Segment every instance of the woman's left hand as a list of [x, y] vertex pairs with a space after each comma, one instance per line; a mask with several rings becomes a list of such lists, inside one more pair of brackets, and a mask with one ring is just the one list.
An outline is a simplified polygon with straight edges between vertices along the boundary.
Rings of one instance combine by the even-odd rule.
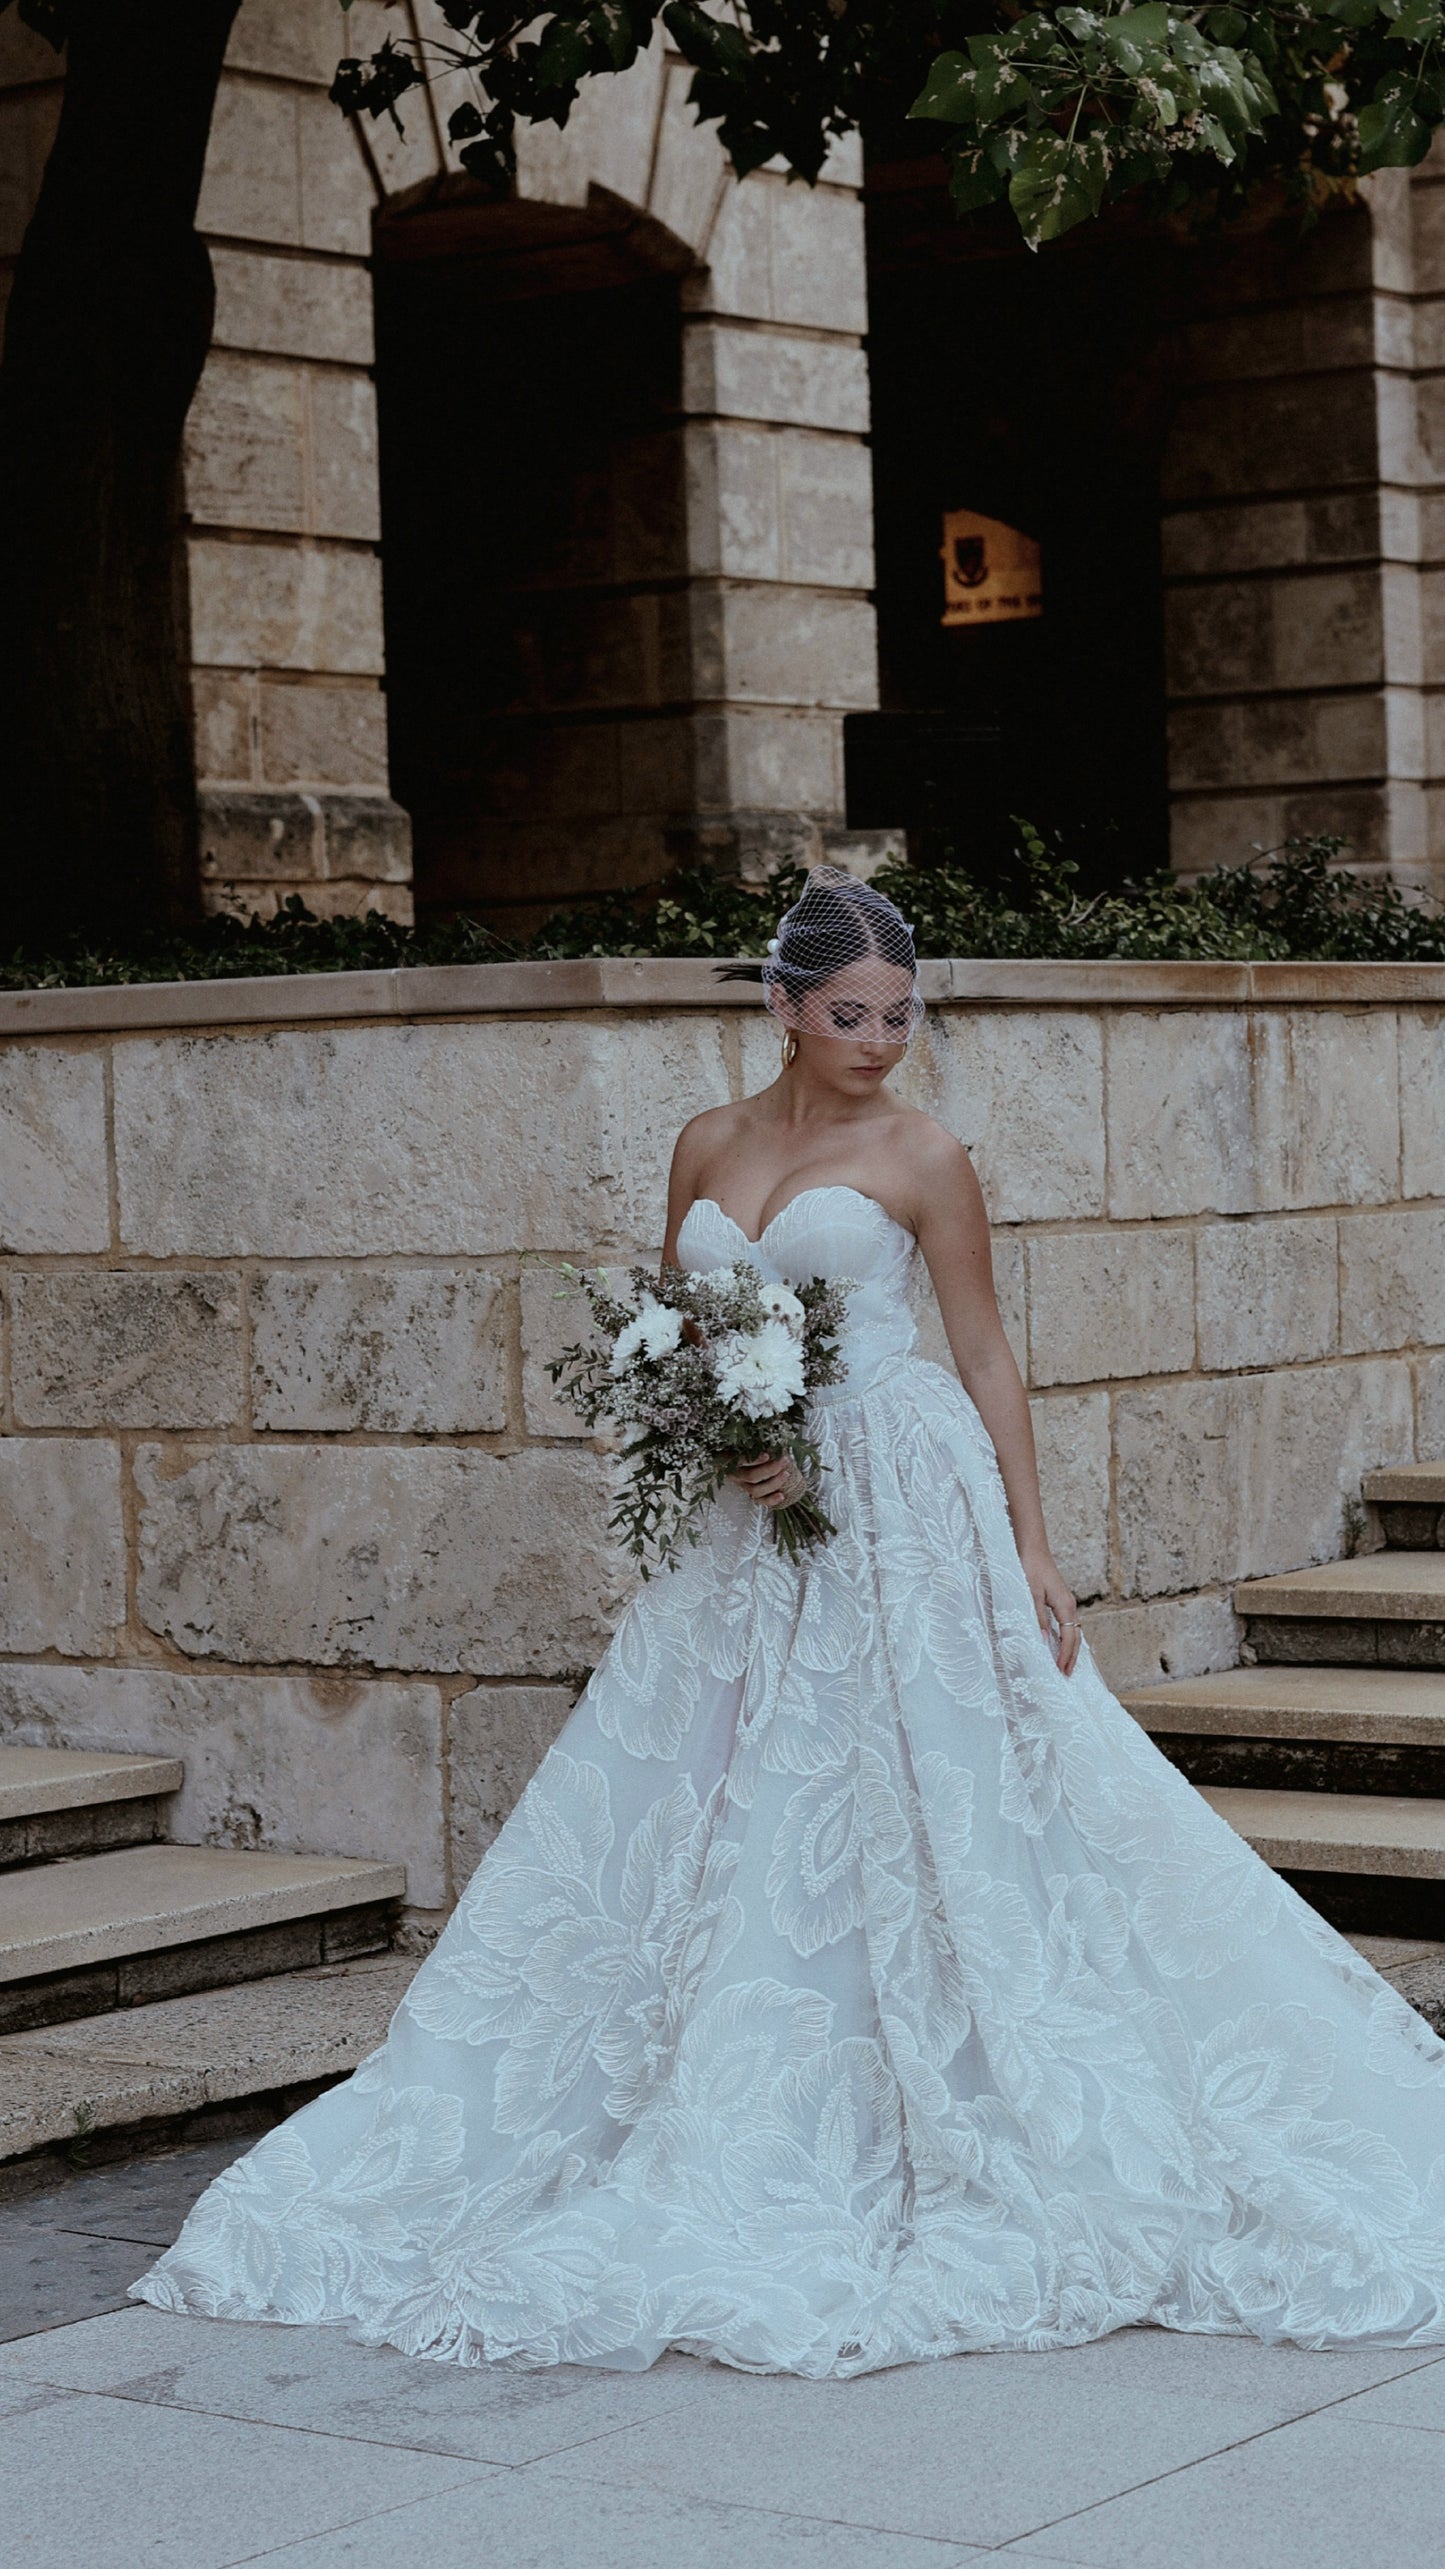
[[1078, 1660], [1082, 1640], [1076, 1597], [1068, 1587], [1051, 1554], [1045, 1552], [1025, 1557], [1023, 1561], [1039, 1625], [1052, 1650], [1062, 1674], [1072, 1675]]

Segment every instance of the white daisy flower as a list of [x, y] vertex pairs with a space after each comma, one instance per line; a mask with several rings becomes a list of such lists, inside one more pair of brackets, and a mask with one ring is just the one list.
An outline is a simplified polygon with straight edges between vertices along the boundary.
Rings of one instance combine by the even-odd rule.
[[805, 1389], [803, 1353], [788, 1328], [780, 1320], [768, 1319], [756, 1333], [733, 1332], [718, 1344], [714, 1358], [719, 1395], [754, 1419], [781, 1415]]
[[639, 1355], [655, 1359], [672, 1352], [679, 1345], [682, 1335], [682, 1316], [676, 1311], [648, 1300], [615, 1339], [610, 1362], [610, 1372], [615, 1377], [621, 1376]]

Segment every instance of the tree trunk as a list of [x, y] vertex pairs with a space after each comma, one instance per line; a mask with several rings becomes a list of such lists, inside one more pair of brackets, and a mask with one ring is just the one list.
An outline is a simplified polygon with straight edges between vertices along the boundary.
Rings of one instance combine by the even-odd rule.
[[199, 909], [197, 823], [180, 485], [182, 428], [209, 347], [214, 297], [209, 256], [193, 226], [219, 76], [238, 0], [73, 0], [63, 114], [15, 276], [0, 382], [0, 946], [179, 923]]

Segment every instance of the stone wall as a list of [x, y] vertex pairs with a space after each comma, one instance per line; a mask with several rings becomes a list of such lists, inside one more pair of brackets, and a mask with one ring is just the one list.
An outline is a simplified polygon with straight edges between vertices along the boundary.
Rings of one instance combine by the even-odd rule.
[[[744, 991], [721, 1000], [705, 966], [616, 962], [0, 996], [0, 1732], [22, 1740], [174, 1751], [187, 1762], [179, 1832], [202, 1840], [404, 1858], [416, 1908], [444, 1908], [562, 1720], [630, 1587], [603, 1535], [608, 1468], [551, 1398], [544, 1363], [571, 1321], [550, 1272], [558, 1259], [656, 1250], [671, 1137], [698, 1108], [762, 1086], [776, 1059], [770, 1028]], [[971, 1145], [993, 1214], [1001, 1308], [1031, 1387], [1050, 1528], [1116, 1683], [1224, 1665], [1237, 1653], [1231, 1582], [1339, 1553], [1367, 1468], [1445, 1447], [1445, 967], [928, 965], [932, 1009], [901, 1084]]]

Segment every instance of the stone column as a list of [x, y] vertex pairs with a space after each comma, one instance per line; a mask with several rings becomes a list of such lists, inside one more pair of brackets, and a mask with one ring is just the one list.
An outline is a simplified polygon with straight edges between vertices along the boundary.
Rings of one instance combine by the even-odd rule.
[[410, 918], [410, 824], [388, 790], [369, 251], [375, 180], [360, 139], [326, 98], [341, 43], [380, 42], [386, 12], [363, 0], [345, 37], [325, 0], [246, 0], [237, 22], [214, 123], [199, 216], [215, 262], [216, 338], [188, 425], [186, 456], [194, 673], [206, 896], [213, 906], [268, 911], [293, 890], [323, 916], [375, 909]]
[[1411, 885], [1429, 882], [1434, 866], [1427, 787], [1421, 631], [1420, 517], [1409, 296], [1412, 284], [1408, 181], [1394, 173], [1369, 183], [1367, 204], [1329, 215], [1308, 236], [1281, 225], [1223, 253], [1212, 245], [1195, 263], [1196, 312], [1182, 335], [1186, 385], [1165, 461], [1163, 492], [1174, 863], [1188, 873], [1297, 834], [1336, 832], [1350, 840], [1354, 863]]

